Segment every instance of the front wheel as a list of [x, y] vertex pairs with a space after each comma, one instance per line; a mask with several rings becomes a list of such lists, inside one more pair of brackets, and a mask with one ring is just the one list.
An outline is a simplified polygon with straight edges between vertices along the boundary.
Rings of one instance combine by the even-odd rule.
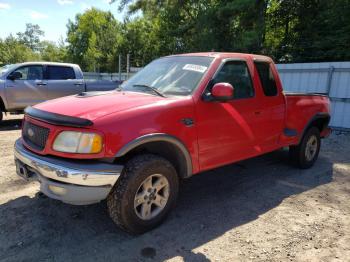
[[291, 160], [299, 167], [303, 169], [310, 168], [315, 162], [317, 160], [321, 144], [320, 136], [320, 132], [318, 128], [314, 127], [309, 128], [303, 137], [299, 145], [295, 146], [290, 146], [289, 151]]
[[175, 169], [170, 162], [163, 158], [152, 154], [143, 154], [135, 157], [128, 161], [121, 175], [116, 184], [113, 188], [107, 199], [107, 205], [110, 216], [116, 224], [126, 231], [135, 234], [139, 234], [150, 230], [162, 223], [175, 204], [178, 193], [178, 177]]

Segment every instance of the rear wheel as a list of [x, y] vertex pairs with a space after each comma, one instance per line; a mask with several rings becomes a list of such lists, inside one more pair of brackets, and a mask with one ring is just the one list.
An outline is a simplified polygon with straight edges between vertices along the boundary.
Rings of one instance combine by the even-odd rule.
[[3, 118], [3, 112], [0, 108], [0, 122], [2, 122]]
[[170, 162], [163, 158], [152, 154], [143, 154], [135, 157], [128, 162], [116, 184], [113, 188], [107, 199], [107, 205], [109, 213], [113, 221], [119, 226], [126, 231], [135, 234], [139, 234], [150, 230], [162, 223], [175, 204], [178, 192], [178, 177], [175, 169]]
[[319, 152], [321, 144], [320, 136], [320, 132], [318, 128], [314, 127], [310, 127], [312, 128], [308, 129], [302, 139], [300, 144], [296, 146], [290, 146], [289, 151], [291, 160], [299, 167], [304, 169], [309, 168], [314, 164], [318, 157]]

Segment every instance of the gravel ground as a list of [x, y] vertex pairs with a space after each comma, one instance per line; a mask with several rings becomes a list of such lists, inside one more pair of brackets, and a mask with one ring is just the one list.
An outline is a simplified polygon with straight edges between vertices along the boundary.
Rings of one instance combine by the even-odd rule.
[[308, 170], [299, 170], [289, 165], [286, 150], [280, 151], [201, 174], [185, 181], [182, 185], [178, 205], [164, 224], [153, 231], [140, 236], [131, 236], [118, 229], [109, 219], [104, 203], [88, 206], [71, 206], [48, 198], [38, 193], [38, 184], [34, 182], [28, 183], [17, 177], [13, 160], [13, 143], [20, 135], [20, 116], [6, 118], [0, 127], [0, 261], [98, 261], [242, 261], [350, 261], [350, 135], [335, 133], [323, 142], [320, 156], [314, 167]]

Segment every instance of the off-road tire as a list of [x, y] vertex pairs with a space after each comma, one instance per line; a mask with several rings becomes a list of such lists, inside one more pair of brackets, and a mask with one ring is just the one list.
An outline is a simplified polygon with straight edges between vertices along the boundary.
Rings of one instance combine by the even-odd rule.
[[[161, 224], [172, 209], [173, 209], [177, 199], [179, 183], [176, 171], [172, 164], [167, 160], [159, 156], [151, 154], [144, 154], [136, 156], [127, 162], [119, 178], [107, 198], [107, 207], [111, 218], [119, 227], [131, 234], [141, 234], [154, 228]], [[162, 174], [168, 180], [170, 192], [168, 200], [163, 210], [156, 216], [148, 220], [144, 220], [138, 217], [134, 208], [134, 199], [137, 191], [144, 180], [152, 174]]]
[[[310, 127], [306, 132], [302, 138], [300, 144], [296, 146], [290, 146], [289, 148], [289, 152], [290, 160], [291, 160], [293, 164], [302, 169], [306, 169], [312, 167], [316, 160], [317, 160], [321, 145], [320, 132], [318, 128], [316, 127]], [[317, 143], [317, 148], [315, 153], [312, 159], [307, 159], [306, 155], [307, 145], [308, 142], [313, 136], [316, 137]]]

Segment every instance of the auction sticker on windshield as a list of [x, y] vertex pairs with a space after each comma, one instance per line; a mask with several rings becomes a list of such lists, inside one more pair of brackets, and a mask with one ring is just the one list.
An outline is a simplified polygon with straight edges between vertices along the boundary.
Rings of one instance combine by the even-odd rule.
[[207, 67], [199, 65], [191, 64], [186, 64], [183, 68], [183, 70], [195, 71], [197, 72], [204, 73], [206, 71]]

